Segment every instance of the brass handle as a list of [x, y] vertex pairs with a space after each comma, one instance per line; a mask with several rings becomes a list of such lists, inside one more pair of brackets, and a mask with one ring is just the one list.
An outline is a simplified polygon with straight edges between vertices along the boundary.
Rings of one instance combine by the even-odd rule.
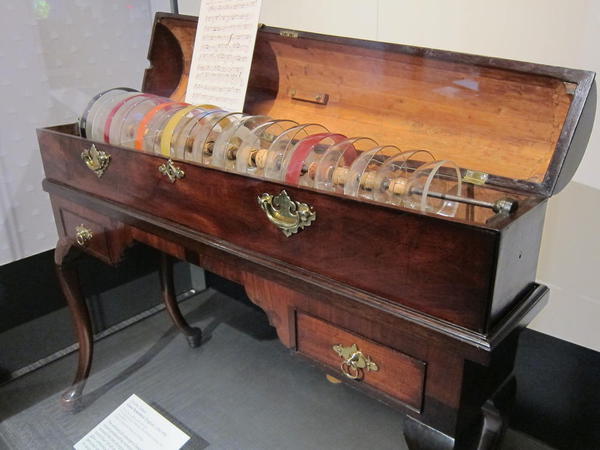
[[266, 193], [258, 196], [258, 203], [261, 208], [266, 214], [268, 219], [280, 229], [287, 238], [302, 229], [311, 225], [316, 219], [316, 213], [312, 207], [304, 203], [293, 201], [284, 189], [277, 196]]
[[161, 164], [158, 168], [158, 171], [162, 174], [168, 177], [169, 181], [173, 184], [175, 181], [184, 177], [185, 173], [182, 169], [176, 166], [170, 158], [166, 163]]
[[332, 347], [335, 352], [342, 358], [342, 362], [340, 366], [342, 372], [347, 378], [360, 381], [364, 378], [364, 371], [378, 371], [379, 369], [378, 365], [372, 361], [370, 357], [363, 354], [358, 348], [355, 343], [348, 347], [345, 347], [340, 344], [337, 344]]
[[83, 246], [84, 246], [92, 239], [93, 235], [92, 231], [88, 228], [81, 224], [75, 228], [76, 233], [75, 234], [75, 238], [78, 245]]
[[107, 153], [103, 151], [97, 149], [94, 144], [88, 149], [84, 149], [81, 154], [81, 158], [85, 163], [88, 168], [96, 174], [99, 179], [102, 176], [109, 165], [111, 156]]

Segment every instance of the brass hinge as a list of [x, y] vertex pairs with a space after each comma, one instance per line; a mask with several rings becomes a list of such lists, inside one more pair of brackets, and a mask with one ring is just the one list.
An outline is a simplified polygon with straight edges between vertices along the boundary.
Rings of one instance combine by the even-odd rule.
[[465, 174], [462, 181], [466, 183], [477, 185], [482, 185], [486, 183], [489, 176], [489, 174], [483, 172], [471, 170], [466, 170]]
[[279, 34], [283, 37], [293, 38], [295, 39], [299, 37], [299, 36], [298, 32], [290, 30], [281, 30]]

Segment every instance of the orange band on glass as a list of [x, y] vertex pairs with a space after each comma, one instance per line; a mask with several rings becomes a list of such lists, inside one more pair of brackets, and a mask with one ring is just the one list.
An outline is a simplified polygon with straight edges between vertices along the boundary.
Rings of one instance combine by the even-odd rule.
[[133, 95], [122, 100], [116, 104], [110, 112], [105, 122], [104, 132], [103, 137], [104, 135], [104, 142], [109, 143], [110, 139], [110, 130], [113, 119], [118, 110], [122, 107], [127, 103], [133, 99], [141, 97], [154, 97], [154, 94], [142, 94]]
[[184, 105], [183, 103], [177, 102], [168, 102], [166, 103], [162, 103], [149, 110], [140, 122], [136, 134], [135, 144], [134, 148], [138, 150], [143, 150], [143, 142], [147, 129], [147, 127], [152, 118], [161, 110], [169, 106], [180, 104]]

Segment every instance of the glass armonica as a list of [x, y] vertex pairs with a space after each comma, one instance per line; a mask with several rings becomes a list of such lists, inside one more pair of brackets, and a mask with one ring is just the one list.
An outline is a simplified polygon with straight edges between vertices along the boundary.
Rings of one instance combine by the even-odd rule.
[[211, 124], [202, 143], [198, 140], [199, 148], [202, 152], [202, 163], [205, 165], [213, 165], [212, 161], [218, 138], [223, 134], [225, 134], [226, 130], [233, 129], [248, 116], [239, 112], [232, 113], [226, 113], [218, 117], [218, 120], [215, 116], [215, 121]]
[[195, 138], [199, 127], [209, 126], [210, 121], [206, 119], [212, 115], [224, 113], [218, 108], [213, 109], [209, 108], [197, 107], [188, 112], [176, 125], [169, 144], [169, 153], [172, 157], [177, 159], [194, 161], [192, 154], [194, 147]]
[[328, 150], [333, 146], [346, 140], [346, 136], [339, 134], [327, 132], [323, 132], [310, 135], [296, 143], [293, 148], [284, 155], [281, 170], [277, 178], [279, 181], [283, 181], [289, 184], [313, 187], [318, 164]]
[[114, 101], [113, 97], [127, 93], [134, 93], [138, 91], [130, 88], [113, 88], [99, 93], [90, 100], [86, 106], [79, 120], [79, 127], [81, 136], [85, 138], [92, 139], [92, 126], [93, 120], [99, 108], [99, 106], [108, 101]]
[[262, 176], [267, 163], [267, 157], [271, 146], [277, 138], [289, 130], [298, 126], [297, 122], [290, 120], [270, 120], [254, 128], [241, 142], [239, 148], [236, 153], [236, 172], [256, 176]]
[[253, 116], [249, 115], [243, 117], [238, 121], [225, 128], [216, 139], [214, 146], [211, 162], [212, 166], [221, 168], [230, 171], [235, 171], [237, 155], [245, 139], [249, 137], [256, 128], [272, 120], [269, 116], [259, 115]]
[[[136, 149], [256, 177], [261, 177], [290, 185], [311, 187], [315, 189], [450, 217], [456, 216], [476, 193], [484, 198], [498, 201], [498, 193], [488, 189], [470, 186], [469, 198], [463, 197], [461, 169], [451, 160], [437, 160], [430, 151], [422, 149], [406, 151], [394, 145], [382, 145], [369, 137], [347, 137], [316, 123], [302, 124], [292, 120], [274, 118], [264, 115], [250, 115], [238, 112], [227, 112], [214, 105], [193, 106], [163, 97], [141, 93], [125, 88], [117, 88], [99, 94], [90, 101], [80, 123], [81, 133], [91, 139]], [[470, 202], [481, 207], [485, 201]], [[495, 210], [492, 202], [488, 202], [488, 208]]]
[[210, 134], [214, 135], [213, 129], [217, 126], [217, 129], [219, 129], [232, 121], [231, 113], [219, 109], [215, 109], [197, 120], [191, 125], [189, 133], [187, 133], [188, 144], [191, 150], [187, 153], [183, 159], [203, 164], [209, 163], [212, 157], [212, 150], [214, 144], [207, 143]]
[[344, 140], [328, 148], [317, 163], [314, 178], [314, 186], [316, 189], [339, 193], [344, 193], [345, 186], [351, 166], [357, 157], [378, 146], [377, 142], [372, 139], [364, 137], [356, 137]]
[[114, 107], [121, 101], [140, 94], [137, 92], [130, 92], [119, 90], [113, 90], [115, 91], [110, 91], [100, 97], [92, 106], [89, 111], [87, 116], [86, 135], [89, 139], [97, 141], [104, 141], [104, 132], [107, 118]]
[[264, 157], [260, 158], [265, 161], [263, 167], [258, 167], [263, 171], [257, 170], [256, 176], [263, 176], [266, 178], [279, 181], [284, 181], [287, 168], [285, 164], [287, 157], [297, 151], [299, 143], [308, 138], [328, 133], [328, 129], [319, 124], [304, 124], [298, 125], [287, 130], [278, 135], [268, 149]]
[[133, 148], [134, 146], [137, 129], [140, 122], [146, 113], [157, 105], [165, 102], [167, 100], [157, 96], [145, 94], [137, 96], [133, 96], [121, 102], [122, 103], [114, 113], [111, 122], [106, 124], [109, 128], [109, 143]]
[[167, 104], [156, 112], [147, 123], [143, 132], [142, 150], [152, 153], [161, 153], [161, 138], [165, 127], [169, 121], [178, 111], [182, 110], [189, 106], [183, 103], [174, 103], [170, 104]]

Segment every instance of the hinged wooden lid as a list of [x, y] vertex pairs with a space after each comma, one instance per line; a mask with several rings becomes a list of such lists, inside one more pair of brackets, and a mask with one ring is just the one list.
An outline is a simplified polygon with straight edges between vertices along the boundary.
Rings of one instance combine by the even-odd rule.
[[[439, 159], [451, 159], [464, 169], [464, 174], [499, 187], [549, 196], [561, 190], [571, 179], [582, 157], [591, 132], [596, 104], [593, 72], [577, 70], [422, 48], [261, 27], [258, 34], [244, 112], [294, 120], [301, 122], [319, 122], [336, 132], [351, 136], [368, 136], [383, 144], [395, 144], [403, 150], [428, 149]], [[185, 96], [196, 28], [198, 18], [158, 13], [148, 55], [153, 66], [146, 70], [143, 86], [144, 91], [181, 99]]]

